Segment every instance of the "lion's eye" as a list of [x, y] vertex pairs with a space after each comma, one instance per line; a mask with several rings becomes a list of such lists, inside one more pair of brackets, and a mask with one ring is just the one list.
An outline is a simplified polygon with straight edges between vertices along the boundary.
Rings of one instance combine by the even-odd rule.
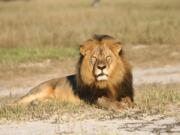
[[95, 63], [97, 58], [94, 56], [92, 56], [91, 59], [91, 63], [94, 64]]
[[106, 59], [107, 61], [111, 61], [111, 56], [107, 56]]

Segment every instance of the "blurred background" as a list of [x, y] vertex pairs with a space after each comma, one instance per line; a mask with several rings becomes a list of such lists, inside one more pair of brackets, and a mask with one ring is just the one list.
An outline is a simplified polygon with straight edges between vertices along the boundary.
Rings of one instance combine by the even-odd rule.
[[24, 88], [22, 87], [32, 86], [47, 79], [68, 74], [73, 73], [75, 68], [75, 64], [78, 58], [78, 46], [95, 34], [108, 34], [120, 40], [124, 45], [125, 52], [134, 68], [139, 68], [162, 67], [171, 65], [173, 66], [178, 64], [180, 60], [180, 0], [114, 0], [35, 0], [0, 0], [0, 84], [2, 89], [17, 87]]
[[[107, 130], [107, 134], [116, 134], [115, 131], [119, 134], [162, 134], [179, 134], [180, 130], [180, 31], [180, 0], [0, 0], [0, 134], [28, 134], [48, 134], [54, 130], [55, 134], [70, 134], [79, 129], [83, 131], [79, 134], [87, 134], [86, 130], [91, 131], [94, 135], [97, 130], [101, 131], [99, 135], [105, 135]], [[66, 76], [75, 73], [75, 69], [79, 54], [78, 46], [95, 34], [107, 34], [112, 36], [122, 42], [125, 54], [133, 68], [135, 95], [135, 99], [136, 107], [132, 110], [121, 113], [117, 113], [97, 108], [93, 106], [76, 106], [66, 104], [52, 103], [46, 105], [40, 104], [33, 104], [24, 108], [19, 106], [12, 108], [8, 106], [2, 107], [7, 103], [9, 103], [28, 92], [32, 88], [45, 81], [53, 78]], [[41, 120], [31, 124], [23, 123], [11, 123], [15, 119], [27, 120], [30, 119], [36, 119]], [[67, 124], [67, 129], [63, 127], [62, 123]], [[44, 122], [51, 117], [52, 121]], [[5, 124], [7, 119], [9, 122]], [[85, 120], [83, 124], [81, 120]]]

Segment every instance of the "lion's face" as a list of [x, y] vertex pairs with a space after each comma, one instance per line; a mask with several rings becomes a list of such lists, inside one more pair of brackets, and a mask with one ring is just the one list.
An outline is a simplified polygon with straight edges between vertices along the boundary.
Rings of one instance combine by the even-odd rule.
[[115, 60], [116, 58], [113, 53], [107, 46], [103, 45], [102, 46], [98, 46], [93, 49], [89, 57], [89, 63], [91, 70], [91, 71], [93, 74], [97, 82], [98, 81], [107, 81], [110, 75], [112, 70], [113, 70], [113, 65], [114, 65], [116, 60]]
[[107, 40], [102, 40], [101, 42], [94, 40], [89, 40], [80, 48], [80, 52], [83, 58], [82, 57], [82, 62], [80, 66], [80, 75], [84, 83], [90, 85], [94, 84], [99, 87], [106, 87], [108, 82], [116, 77], [118, 79], [115, 71], [124, 67], [119, 66], [123, 63], [122, 62], [120, 54], [122, 50], [122, 46], [117, 42], [115, 40], [109, 39], [108, 40], [106, 39]]

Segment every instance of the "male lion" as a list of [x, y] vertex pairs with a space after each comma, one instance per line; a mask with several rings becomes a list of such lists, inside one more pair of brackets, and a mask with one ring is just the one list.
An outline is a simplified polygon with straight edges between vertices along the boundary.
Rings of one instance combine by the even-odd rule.
[[14, 103], [21, 104], [26, 104], [31, 102], [35, 100], [39, 100], [44, 101], [47, 99], [57, 99], [61, 101], [71, 102], [76, 103], [83, 101], [87, 102], [91, 104], [96, 104], [102, 107], [112, 109], [122, 109], [127, 107], [131, 107], [133, 104], [133, 95], [132, 76], [131, 69], [128, 63], [125, 59], [121, 43], [116, 41], [115, 39], [107, 35], [96, 35], [91, 39], [87, 40], [80, 48], [80, 56], [79, 61], [77, 65], [77, 73], [63, 78], [58, 78], [47, 81], [34, 88], [26, 95], [22, 97]]

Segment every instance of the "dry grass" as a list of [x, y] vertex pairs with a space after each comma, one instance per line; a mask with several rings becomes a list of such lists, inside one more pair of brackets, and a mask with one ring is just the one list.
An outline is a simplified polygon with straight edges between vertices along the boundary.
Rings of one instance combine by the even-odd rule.
[[112, 1], [104, 0], [99, 8], [94, 8], [90, 7], [90, 0], [85, 1], [83, 0], [77, 0], [74, 2], [70, 1], [46, 0], [31, 0], [33, 1], [24, 2], [0, 3], [0, 30], [0, 46], [8, 47], [13, 46], [65, 46], [63, 47], [73, 46], [88, 38], [93, 34], [98, 33], [104, 33], [112, 35], [119, 38], [124, 42], [130, 44], [152, 44], [156, 43], [161, 44], [180, 44], [180, 39], [178, 38], [180, 35], [180, 30], [179, 26], [180, 22], [179, 12], [180, 8], [180, 4], [179, 0], [153, 0], [149, 1], [139, 0], [135, 1], [129, 0], [116, 0]]
[[139, 87], [139, 92], [137, 89], [136, 94], [137, 94], [135, 98], [136, 104], [137, 102], [137, 106], [142, 112], [155, 113], [166, 113], [170, 110], [172, 111], [170, 107], [172, 105], [174, 106], [174, 110], [173, 111], [180, 113], [180, 110], [178, 109], [180, 106], [180, 89], [179, 85], [174, 84], [166, 85], [162, 85], [155, 84], [151, 85], [144, 85]]
[[[180, 50], [179, 46], [180, 42], [180, 18], [179, 16], [180, 4], [179, 0], [150, 0], [152, 1], [138, 0], [134, 1], [130, 0], [115, 0], [111, 1], [107, 0], [103, 0], [101, 4], [97, 9], [90, 6], [92, 1], [77, 0], [73, 2], [69, 0], [65, 1], [53, 0], [54, 1], [46, 0], [32, 0], [27, 2], [20, 1], [10, 2], [0, 2], [0, 63], [7, 63], [10, 61], [36, 61], [49, 58], [54, 59], [64, 58], [69, 54], [68, 51], [71, 50], [74, 52], [79, 45], [81, 43], [95, 33], [109, 34], [119, 39], [124, 43], [129, 44], [156, 44], [156, 48], [159, 48], [158, 44], [167, 44], [169, 48], [177, 48]], [[50, 52], [47, 52], [48, 48]]]
[[[76, 105], [68, 103], [62, 103], [57, 101], [53, 101], [46, 103], [34, 103], [27, 106], [7, 106], [1, 105], [0, 110], [0, 119], [15, 120], [39, 119], [47, 119], [53, 116], [53, 115], [57, 115], [61, 116], [65, 113], [69, 115], [78, 114], [76, 117], [78, 118], [84, 116], [85, 119], [88, 115], [88, 118], [93, 117], [99, 118], [99, 119], [107, 117], [137, 117], [139, 116], [135, 114], [168, 114], [179, 115], [180, 113], [179, 106], [180, 108], [180, 94], [179, 85], [168, 85], [153, 84], [149, 85], [143, 85], [138, 87], [136, 91], [135, 102], [137, 104], [135, 108], [129, 111], [125, 111], [121, 113], [117, 113], [105, 110], [105, 113], [103, 109], [98, 109], [94, 106], [92, 106], [83, 103], [79, 105]], [[12, 97], [8, 98], [8, 97], [4, 98], [1, 98], [0, 101], [8, 102], [11, 100], [12, 102]], [[93, 110], [93, 114], [91, 113]]]
[[38, 119], [47, 119], [51, 117], [56, 114], [63, 115], [61, 114], [67, 113], [71, 114], [72, 113], [78, 113], [83, 110], [81, 109], [83, 108], [87, 108], [85, 107], [89, 106], [82, 103], [82, 105], [76, 105], [69, 103], [64, 103], [56, 101], [52, 101], [52, 102], [45, 103], [41, 103], [41, 102], [31, 104], [27, 106], [19, 105], [21, 106], [2, 106], [0, 110], [0, 119], [6, 118], [4, 119], [9, 120], [21, 120]]

